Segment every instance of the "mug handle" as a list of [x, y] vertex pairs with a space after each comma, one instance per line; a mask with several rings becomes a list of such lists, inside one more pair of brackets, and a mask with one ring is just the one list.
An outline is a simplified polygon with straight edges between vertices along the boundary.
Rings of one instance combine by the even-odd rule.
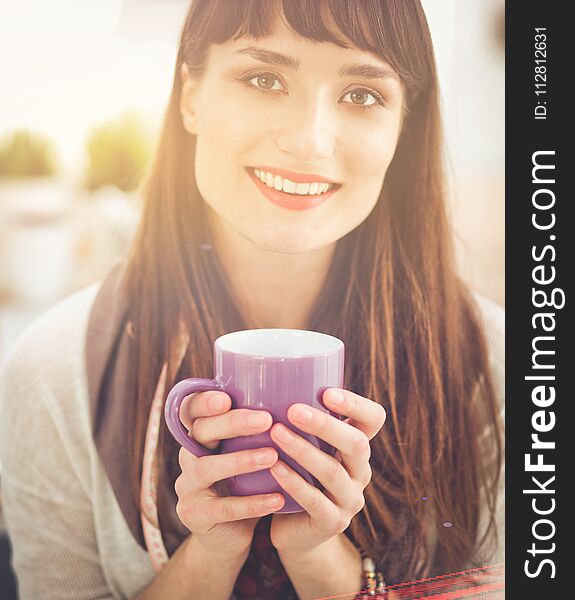
[[182, 402], [184, 398], [194, 393], [206, 391], [224, 391], [224, 385], [214, 379], [194, 378], [190, 378], [178, 382], [169, 392], [165, 405], [164, 414], [167, 426], [170, 432], [176, 440], [185, 448], [197, 457], [201, 457], [207, 455], [216, 454], [218, 451], [212, 451], [201, 445], [190, 437], [180, 420], [179, 413]]

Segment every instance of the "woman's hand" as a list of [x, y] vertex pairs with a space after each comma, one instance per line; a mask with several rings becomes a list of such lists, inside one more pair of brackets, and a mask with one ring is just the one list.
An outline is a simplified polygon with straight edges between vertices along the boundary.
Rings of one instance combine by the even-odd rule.
[[[277, 451], [273, 448], [263, 448], [197, 458], [182, 447], [178, 455], [182, 473], [175, 482], [175, 490], [178, 496], [177, 513], [181, 521], [207, 550], [224, 556], [240, 555], [248, 552], [256, 525], [260, 517], [276, 511], [284, 505], [284, 499], [281, 493], [240, 497], [223, 496], [216, 491], [217, 483], [229, 477], [270, 468], [278, 459]], [[231, 409], [231, 400], [228, 394], [220, 392], [201, 392], [187, 397], [184, 401], [180, 412], [182, 421], [197, 442], [214, 450], [222, 439], [258, 434], [268, 430], [272, 424], [272, 416], [267, 412], [248, 409]]]
[[283, 556], [301, 556], [345, 530], [349, 525], [351, 520], [364, 506], [363, 491], [371, 480], [370, 455], [369, 441], [378, 433], [385, 421], [386, 413], [382, 406], [366, 398], [345, 390], [330, 388], [323, 395], [324, 405], [333, 412], [349, 417], [346, 421], [341, 421], [327, 413], [303, 404], [294, 404], [288, 411], [288, 420], [300, 430], [318, 437], [336, 448], [341, 458], [341, 462], [321, 450], [282, 424], [274, 424], [270, 431], [272, 439], [283, 451], [299, 463], [324, 486], [323, 492], [311, 485], [282, 461], [278, 461], [270, 471], [280, 486], [300, 504], [306, 512], [274, 515], [270, 530], [271, 542]]

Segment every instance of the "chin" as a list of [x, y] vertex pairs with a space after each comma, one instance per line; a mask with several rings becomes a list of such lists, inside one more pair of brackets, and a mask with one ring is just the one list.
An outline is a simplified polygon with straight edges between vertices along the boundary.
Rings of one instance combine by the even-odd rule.
[[274, 231], [267, 235], [261, 235], [261, 232], [257, 232], [254, 236], [250, 236], [251, 241], [263, 250], [287, 254], [299, 254], [312, 251], [322, 246], [317, 235], [303, 234], [297, 234], [295, 233], [289, 234], [284, 231], [280, 232]]

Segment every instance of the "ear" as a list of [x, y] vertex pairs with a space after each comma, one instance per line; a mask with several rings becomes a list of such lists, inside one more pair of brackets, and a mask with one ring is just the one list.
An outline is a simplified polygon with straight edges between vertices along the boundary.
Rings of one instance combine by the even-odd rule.
[[198, 122], [197, 111], [197, 101], [199, 82], [190, 75], [187, 65], [184, 62], [181, 67], [180, 74], [182, 84], [182, 88], [180, 100], [180, 110], [182, 117], [183, 126], [190, 134], [197, 135], [197, 126]]

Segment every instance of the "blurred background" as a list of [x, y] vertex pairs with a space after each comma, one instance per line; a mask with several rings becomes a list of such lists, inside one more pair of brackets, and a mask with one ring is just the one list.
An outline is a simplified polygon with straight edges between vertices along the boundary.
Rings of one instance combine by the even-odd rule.
[[[0, 363], [23, 328], [60, 298], [102, 277], [129, 243], [140, 213], [137, 188], [150, 159], [171, 84], [179, 33], [189, 0], [26, 0], [0, 0]], [[442, 90], [452, 217], [460, 270], [469, 285], [503, 306], [504, 302], [504, 0], [423, 0], [435, 45]], [[10, 599], [14, 591], [7, 564], [8, 543], [2, 532], [0, 494], [0, 597]]]

